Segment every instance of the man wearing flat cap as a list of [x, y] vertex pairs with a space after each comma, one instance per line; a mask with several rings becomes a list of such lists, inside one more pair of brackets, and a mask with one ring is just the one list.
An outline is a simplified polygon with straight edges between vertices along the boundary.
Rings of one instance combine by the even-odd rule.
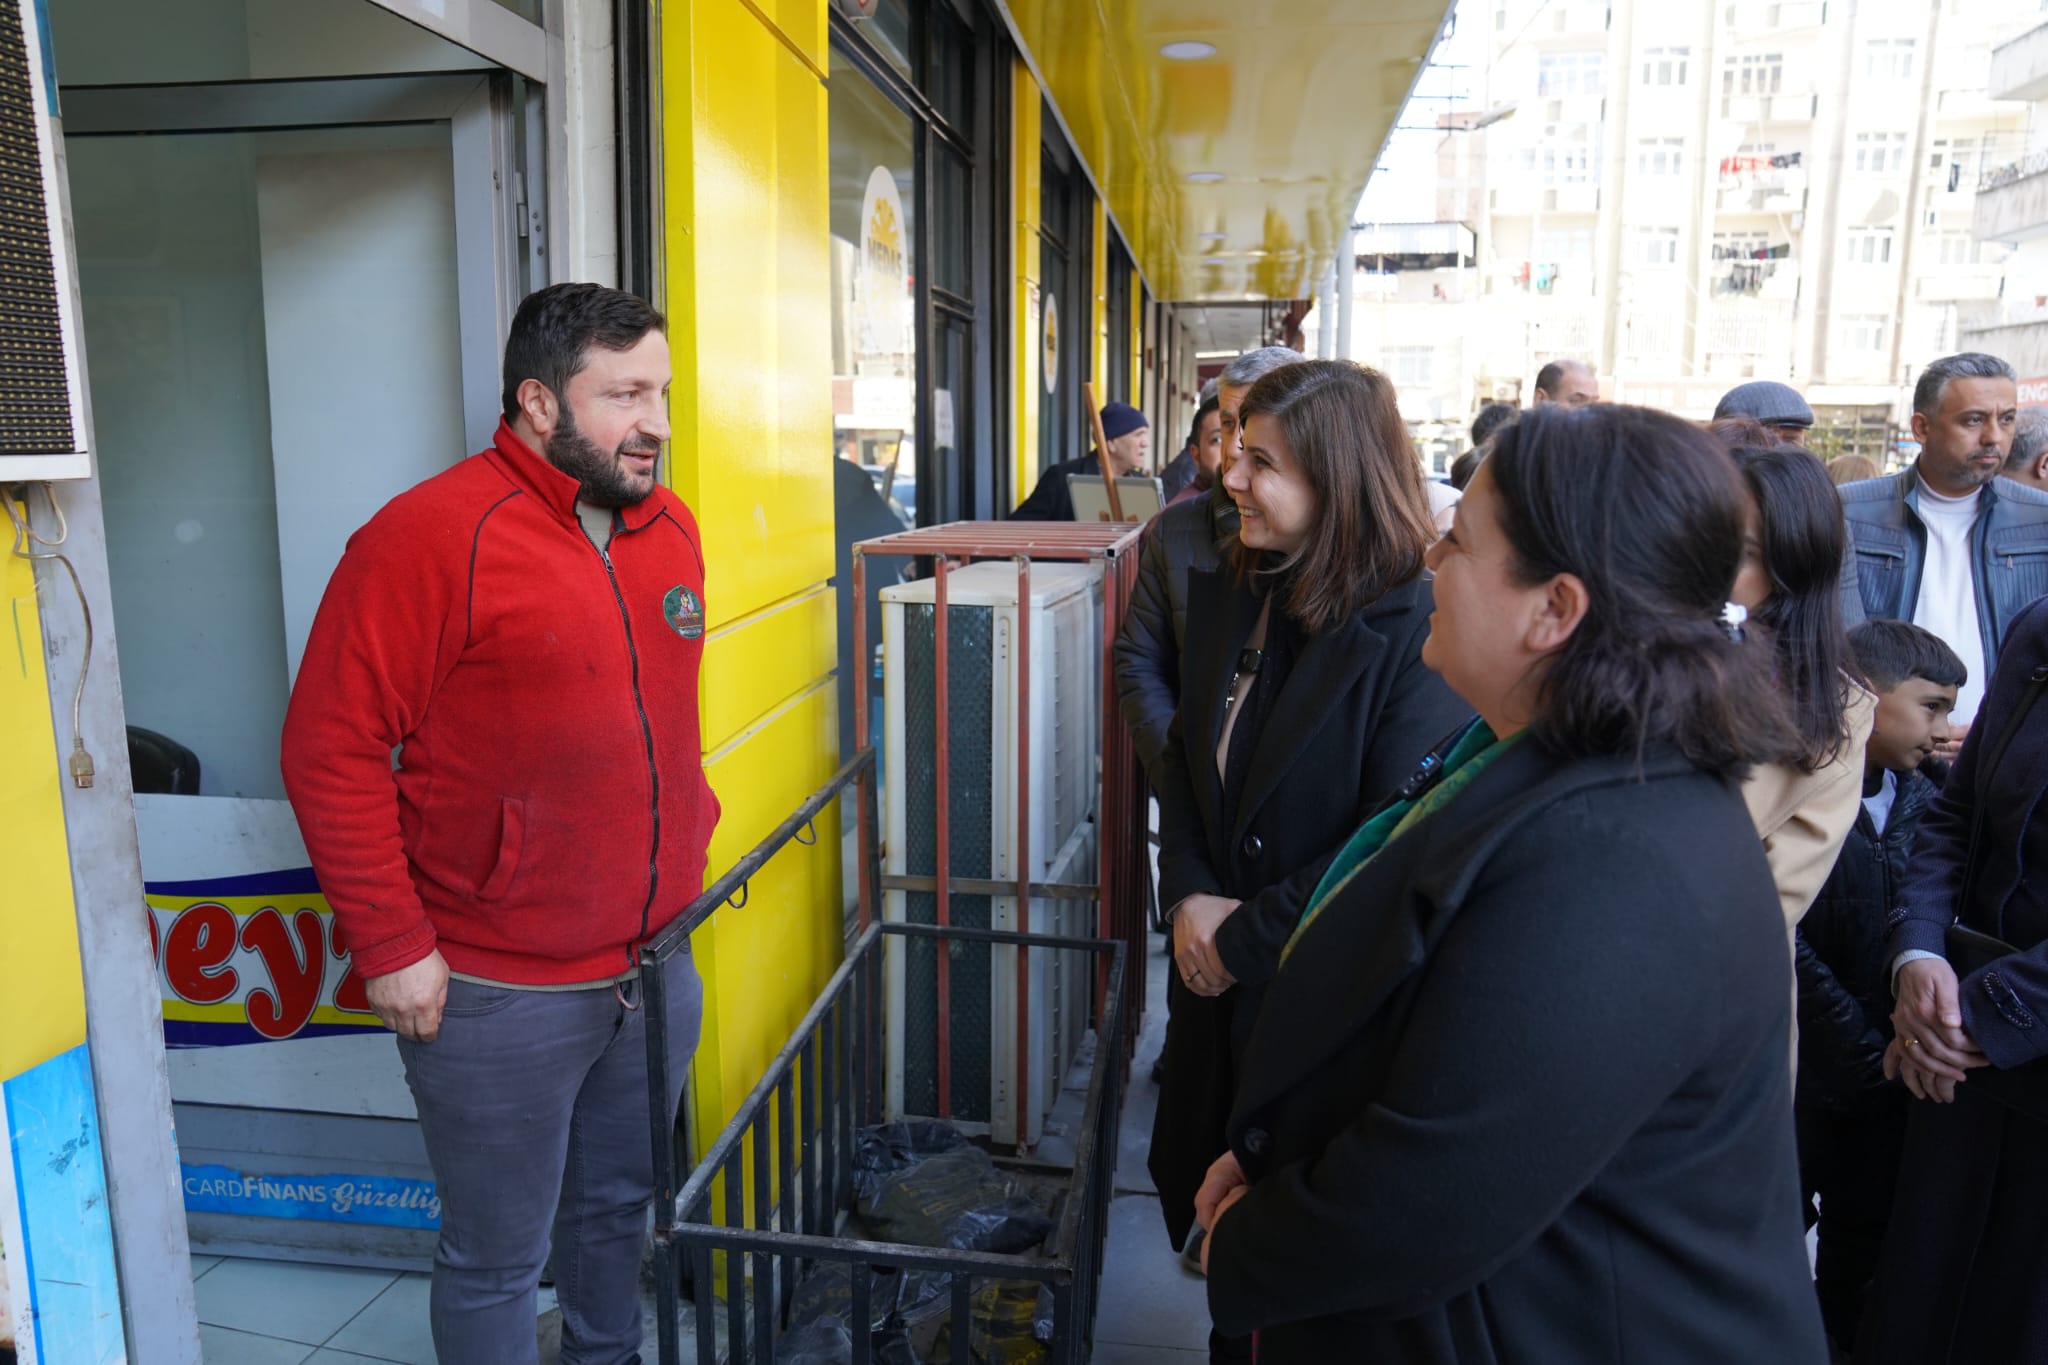
[[[1149, 455], [1150, 427], [1144, 414], [1127, 404], [1111, 401], [1101, 409], [1102, 427], [1112, 474], [1120, 477], [1143, 472]], [[1011, 514], [1011, 520], [1070, 521], [1076, 518], [1067, 480], [1070, 475], [1100, 476], [1102, 467], [1095, 453], [1060, 463], [1046, 470], [1029, 498]]]
[[1804, 445], [1806, 432], [1814, 425], [1814, 414], [1800, 393], [1786, 384], [1767, 380], [1758, 380], [1738, 385], [1722, 397], [1713, 414], [1715, 421], [1732, 417], [1747, 417], [1763, 425], [1780, 444]]

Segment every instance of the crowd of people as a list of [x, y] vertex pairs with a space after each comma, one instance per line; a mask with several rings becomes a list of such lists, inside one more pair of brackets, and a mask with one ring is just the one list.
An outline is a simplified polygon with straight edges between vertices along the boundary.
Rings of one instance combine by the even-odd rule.
[[2029, 885], [2048, 773], [2048, 613], [2048, 413], [2020, 410], [2012, 368], [1975, 352], [1928, 364], [1913, 394], [1914, 460], [1895, 474], [1809, 450], [1814, 412], [1791, 386], [1760, 380], [1730, 390], [1709, 424], [1601, 401], [1591, 368], [1561, 360], [1538, 375], [1533, 406], [1487, 405], [1447, 483], [1427, 481], [1384, 375], [1270, 346], [1238, 357], [1212, 382], [1176, 462], [1186, 480], [1145, 534], [1138, 587], [1114, 659], [1124, 714], [1159, 801], [1159, 882], [1173, 964], [1151, 1165], [1171, 1241], [1207, 1278], [1213, 1360], [1811, 1362], [1923, 1365], [2048, 1360], [2048, 927], [2048, 884]]

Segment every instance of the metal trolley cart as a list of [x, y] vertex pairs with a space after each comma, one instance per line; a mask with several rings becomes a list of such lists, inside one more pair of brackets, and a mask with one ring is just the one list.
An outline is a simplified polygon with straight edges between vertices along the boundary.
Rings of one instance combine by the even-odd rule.
[[[1026, 1296], [1039, 1344], [1029, 1358], [1078, 1364], [1088, 1357], [1114, 1173], [1118, 1115], [1143, 998], [1146, 890], [1145, 785], [1117, 707], [1109, 655], [1136, 577], [1140, 529], [1134, 525], [966, 523], [902, 533], [854, 547], [856, 716], [868, 715], [867, 558], [877, 555], [916, 557], [930, 567], [910, 606], [922, 624], [927, 698], [891, 678], [893, 716], [915, 715], [930, 750], [928, 768], [889, 779], [917, 791], [929, 824], [916, 862], [883, 847], [876, 750], [866, 747], [640, 953], [647, 1010], [656, 1189], [654, 1262], [659, 1360], [682, 1360], [681, 1275], [692, 1284], [696, 1359], [773, 1362], [797, 1289], [814, 1274], [845, 1278], [854, 1362], [870, 1361], [875, 1273], [923, 1276], [929, 1312], [944, 1316], [940, 1352], [954, 1362], [982, 1358], [991, 1288]], [[817, 819], [854, 788], [859, 926], [844, 962], [754, 1089], [679, 1189], [674, 1135], [660, 1118], [673, 1088], [663, 1034], [660, 966], [720, 907], [743, 908], [748, 880], [788, 843], [814, 840]], [[998, 1169], [1032, 1183], [1049, 1205], [1052, 1233], [1028, 1252], [1009, 1253], [858, 1239], [854, 1217], [856, 1140], [862, 1128], [911, 1117], [950, 1120], [993, 1152]], [[1014, 663], [1014, 679], [1000, 679], [1009, 710], [988, 730], [1000, 750], [1015, 736], [1014, 766], [985, 763], [972, 774], [1002, 785], [990, 800], [1010, 855], [978, 877], [957, 872], [955, 651], [986, 646], [986, 632], [956, 636], [957, 584], [988, 586], [994, 566], [1007, 562], [1016, 578], [991, 666]], [[1051, 830], [1034, 830], [1033, 755], [1044, 779], [1047, 735], [1035, 734], [1031, 696], [1050, 650], [1072, 655], [1086, 642], [1095, 752], [1077, 756], [1068, 735], [1052, 778], [1070, 789], [1085, 758], [1091, 857], [1063, 860], [1044, 850]], [[1033, 608], [1054, 580], [1073, 580], [1078, 565], [1092, 571], [1084, 608], [1099, 611], [1100, 636], [1061, 625], [1062, 641], [1032, 640]], [[1065, 1094], [1064, 1122], [1044, 1122]], [[1085, 1066], [1085, 1088], [1066, 1085]], [[979, 824], [965, 838], [990, 842]]]

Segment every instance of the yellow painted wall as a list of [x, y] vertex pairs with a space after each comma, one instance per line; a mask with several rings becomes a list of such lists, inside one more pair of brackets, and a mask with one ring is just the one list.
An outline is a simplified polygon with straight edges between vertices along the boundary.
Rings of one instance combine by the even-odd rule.
[[[709, 856], [713, 877], [731, 866], [828, 779], [837, 767], [836, 626], [829, 580], [834, 564], [833, 520], [827, 121], [828, 33], [825, 0], [654, 0], [659, 33], [662, 287], [674, 358], [672, 480], [702, 525], [707, 558], [707, 656], [701, 691], [707, 772], [724, 810]], [[696, 937], [695, 951], [708, 988], [705, 1025], [694, 1074], [694, 1124], [701, 1143], [721, 1129], [822, 988], [841, 957], [840, 844], [836, 810], [822, 817], [815, 847], [790, 846], [754, 879], [744, 908], [723, 908]]]
[[[1142, 279], [1134, 269], [1126, 280], [1129, 293], [1126, 316], [1129, 320], [1130, 332], [1127, 342], [1131, 359], [1128, 373], [1131, 377], [1131, 395], [1125, 400], [1141, 407], [1145, 375], [1143, 348], [1144, 306], [1144, 288]], [[1160, 440], [1154, 439], [1154, 450], [1160, 449]], [[1166, 459], [1172, 459], [1173, 452], [1166, 455]]]
[[[13, 1077], [83, 1043], [86, 1033], [81, 961], [65, 828], [37, 598], [31, 563], [8, 552], [0, 541], [0, 737], [0, 869], [0, 960], [12, 967], [0, 987], [0, 1081]], [[138, 933], [145, 928], [138, 912]]]
[[1029, 69], [1020, 60], [1013, 63], [1012, 201], [1017, 218], [1014, 256], [1017, 279], [1012, 303], [1016, 362], [1013, 439], [1013, 506], [1023, 501], [1036, 485], [1039, 472], [1039, 414], [1042, 383], [1042, 332], [1043, 310], [1039, 235], [1042, 185], [1042, 94]]
[[[1107, 308], [1108, 280], [1108, 222], [1102, 199], [1098, 197], [1093, 200], [1090, 268], [1091, 327], [1090, 379], [1093, 383], [1098, 404], [1120, 399], [1124, 396], [1107, 393], [1105, 387], [1108, 374], [1108, 331]], [[1092, 436], [1083, 443], [1092, 446]]]

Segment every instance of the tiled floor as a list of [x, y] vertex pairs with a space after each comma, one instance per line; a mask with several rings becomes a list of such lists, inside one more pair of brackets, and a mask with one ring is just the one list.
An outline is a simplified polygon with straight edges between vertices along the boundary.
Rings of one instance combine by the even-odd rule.
[[[205, 1362], [216, 1365], [436, 1365], [427, 1316], [428, 1279], [425, 1275], [194, 1255], [192, 1262]], [[538, 1309], [544, 1314], [553, 1308], [553, 1291], [543, 1289]]]
[[[427, 1319], [428, 1278], [424, 1275], [195, 1256], [192, 1263], [206, 1365], [436, 1365]], [[1116, 1185], [1092, 1365], [1202, 1365], [1206, 1361], [1207, 1311], [1202, 1281], [1185, 1269], [1169, 1247], [1145, 1159], [1158, 1091], [1149, 1076], [1163, 1040], [1166, 956], [1159, 936], [1150, 936], [1148, 999], [1154, 1007], [1143, 1022], [1120, 1131]], [[553, 1308], [553, 1293], [544, 1289], [539, 1307], [543, 1315]], [[651, 1331], [645, 1358], [653, 1359]]]

